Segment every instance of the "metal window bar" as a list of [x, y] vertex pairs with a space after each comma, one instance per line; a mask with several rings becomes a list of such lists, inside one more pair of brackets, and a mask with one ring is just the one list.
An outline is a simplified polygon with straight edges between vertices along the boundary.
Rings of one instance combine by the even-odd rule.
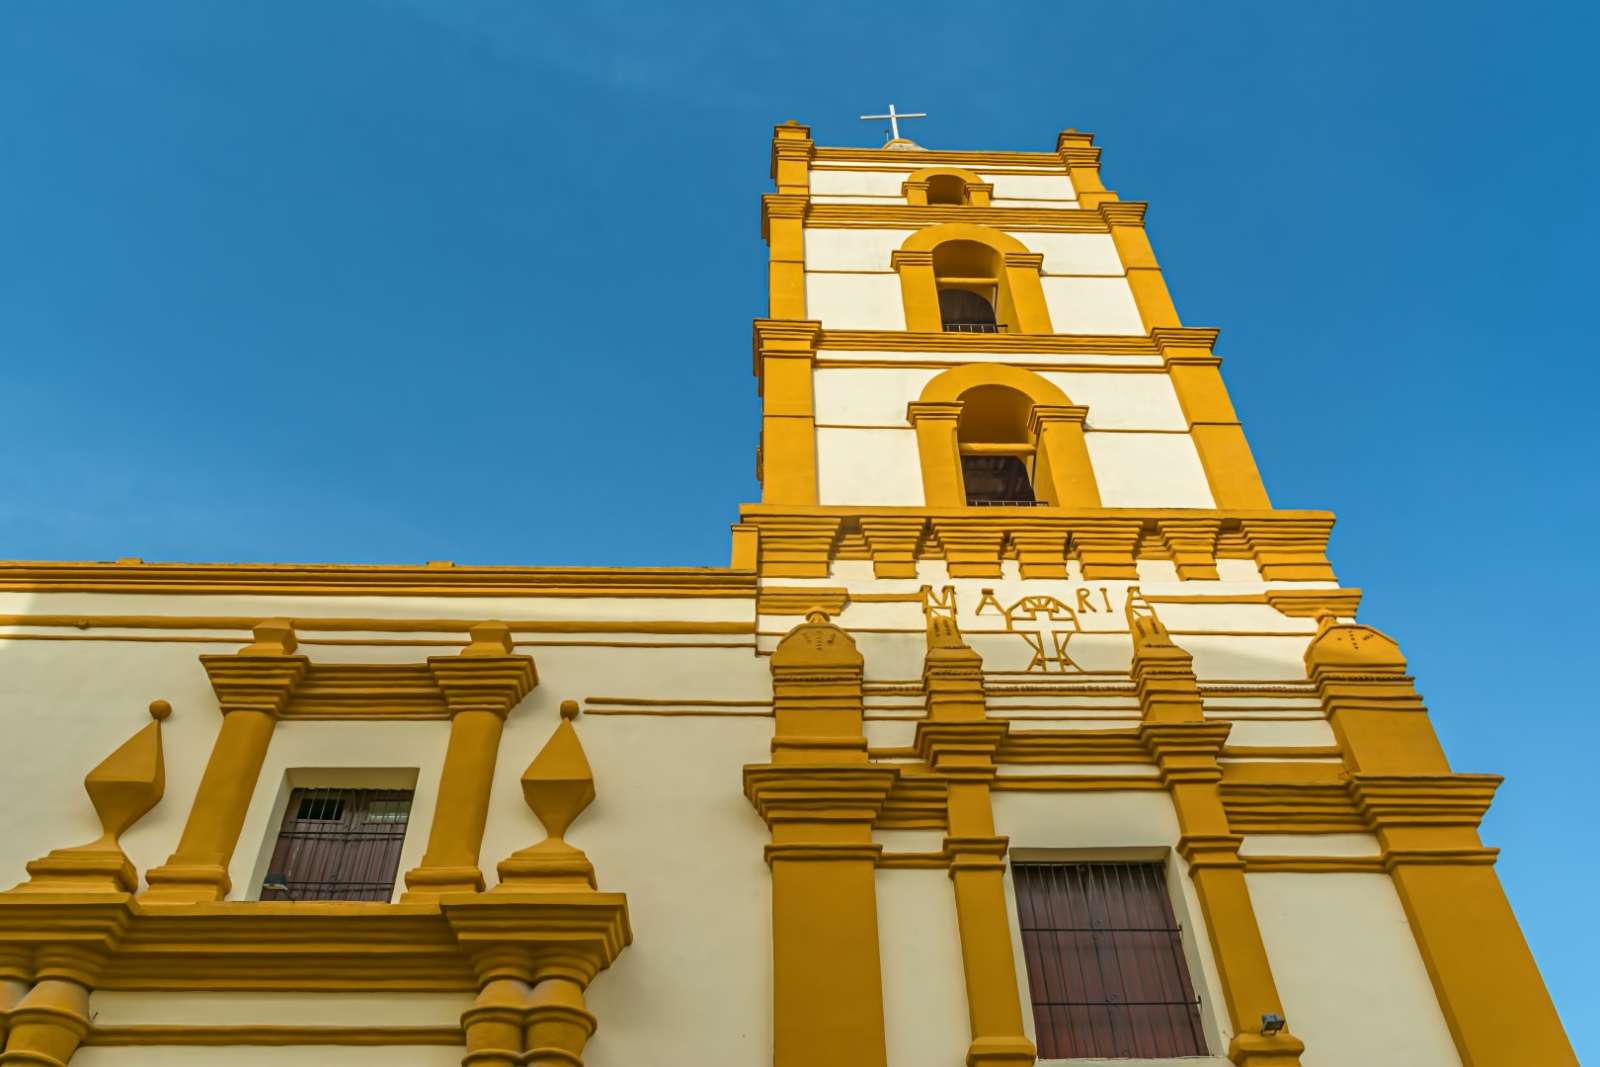
[[986, 506], [1005, 506], [1038, 507], [1049, 506], [1047, 502], [1034, 499], [1021, 500], [983, 499], [974, 498], [968, 500], [968, 504], [975, 507]]
[[1197, 997], [1182, 952], [1181, 930], [1174, 918], [1160, 864], [1098, 863], [1018, 863], [1013, 865], [1025, 959], [1041, 1058], [1162, 1058], [1207, 1055]]
[[388, 901], [392, 896], [412, 801], [410, 790], [295, 789], [291, 794], [260, 896], [261, 900], [347, 900]]
[[992, 333], [1006, 332], [1006, 324], [970, 322], [942, 322], [943, 332]]

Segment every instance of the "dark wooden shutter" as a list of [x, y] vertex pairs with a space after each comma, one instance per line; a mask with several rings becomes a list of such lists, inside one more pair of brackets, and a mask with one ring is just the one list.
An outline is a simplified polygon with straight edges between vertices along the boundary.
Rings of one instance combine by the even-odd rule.
[[1158, 864], [1102, 863], [1018, 863], [1013, 865], [1025, 958], [1041, 1058], [1153, 1058], [1206, 1055], [1197, 999], [1183, 955], [1181, 936], [1170, 905], [1162, 867]]
[[261, 900], [355, 900], [388, 901], [392, 895], [412, 799], [410, 790], [293, 789], [261, 894]]

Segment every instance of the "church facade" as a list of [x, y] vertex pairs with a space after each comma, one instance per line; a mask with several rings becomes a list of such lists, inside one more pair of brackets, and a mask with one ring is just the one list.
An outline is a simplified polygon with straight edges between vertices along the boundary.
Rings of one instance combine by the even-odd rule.
[[1555, 1067], [1577, 1063], [1477, 830], [1500, 779], [1449, 765], [1395, 640], [1355, 620], [1361, 592], [1336, 578], [1327, 554], [1332, 514], [1272, 507], [1219, 373], [1215, 330], [1181, 323], [1144, 229], [1145, 205], [1106, 190], [1092, 136], [1067, 130], [1044, 152], [827, 148], [795, 122], [776, 127], [761, 226], [770, 252], [770, 305], [753, 329], [762, 500], [739, 509], [727, 568], [616, 568], [0, 563], [0, 1067], [237, 1065], [975, 1067], [1089, 1060], [1283, 1067]]

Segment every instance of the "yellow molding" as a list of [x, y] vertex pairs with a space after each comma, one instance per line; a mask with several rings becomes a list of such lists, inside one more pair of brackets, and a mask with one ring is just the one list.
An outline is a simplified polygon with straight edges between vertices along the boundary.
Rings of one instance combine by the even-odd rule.
[[[78, 630], [125, 629], [250, 631], [263, 620], [263, 616], [120, 615], [86, 614], [0, 614], [0, 627], [70, 628]], [[703, 634], [744, 634], [752, 632], [752, 623], [729, 621], [655, 620], [526, 620], [505, 622], [512, 634], [582, 633]], [[286, 620], [299, 633], [334, 632], [416, 633], [465, 633], [483, 620], [463, 618], [386, 618], [290, 617]], [[459, 645], [466, 642], [439, 642]]]
[[1061, 167], [1061, 158], [1053, 152], [1025, 152], [944, 150], [922, 149], [899, 158], [881, 149], [815, 146], [811, 159], [816, 162], [863, 163], [899, 163], [903, 157], [907, 171], [926, 166], [982, 167], [987, 165], [1047, 167], [1059, 171]]
[[[133, 991], [169, 990], [351, 992], [361, 991], [470, 992], [479, 989], [472, 956], [502, 939], [526, 943], [547, 933], [596, 966], [614, 958], [631, 938], [621, 893], [545, 892], [525, 895], [460, 894], [422, 903], [308, 902], [218, 902], [181, 905], [151, 904], [123, 895], [0, 895], [0, 943], [34, 947], [43, 959], [47, 946], [67, 942], [105, 953], [103, 966], [91, 983], [98, 989]], [[64, 956], [60, 964], [47, 962], [41, 974], [77, 975]], [[230, 947], [226, 954], [215, 951], [222, 941]]]
[[754, 594], [755, 581], [751, 575], [720, 568], [629, 568], [435, 567], [400, 565], [215, 564], [0, 561], [0, 592], [69, 593], [163, 593], [410, 596], [685, 597], [729, 597]]
[[850, 591], [845, 587], [797, 586], [790, 587], [766, 585], [762, 587], [757, 596], [757, 612], [762, 615], [805, 615], [814, 610], [819, 609], [836, 616], [850, 601]]
[[[910, 351], [1021, 354], [1025, 353], [1060, 354], [1161, 355], [1161, 350], [1149, 337], [1136, 335], [1073, 335], [979, 334], [922, 331], [822, 330], [816, 348], [824, 350]], [[1161, 371], [1161, 366], [1151, 366], [1152, 370]]]
[[1383, 874], [1388, 871], [1382, 857], [1312, 856], [1290, 855], [1286, 856], [1250, 855], [1242, 857], [1245, 873], [1369, 873]]
[[465, 1034], [460, 1026], [317, 1026], [295, 1025], [181, 1025], [137, 1024], [133, 1025], [93, 1027], [83, 1042], [85, 1046], [116, 1047], [153, 1046], [457, 1046], [465, 1043]]
[[936, 205], [913, 206], [895, 203], [818, 203], [812, 200], [805, 210], [804, 222], [807, 229], [892, 229], [915, 230], [931, 225], [960, 223], [993, 227], [1013, 232], [1112, 233], [1112, 226], [1097, 212], [1073, 208], [1054, 208]]

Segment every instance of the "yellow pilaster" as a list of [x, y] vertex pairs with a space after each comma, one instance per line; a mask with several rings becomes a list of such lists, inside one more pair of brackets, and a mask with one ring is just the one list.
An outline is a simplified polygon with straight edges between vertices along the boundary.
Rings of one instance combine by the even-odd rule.
[[1052, 506], [1083, 508], [1101, 506], [1101, 499], [1084, 435], [1084, 425], [1088, 411], [1087, 407], [1073, 405], [1035, 404], [1030, 413], [1029, 433], [1038, 442], [1034, 481], [1035, 491]]
[[943, 322], [938, 300], [938, 288], [933, 263], [932, 250], [912, 250], [900, 249], [891, 253], [891, 266], [898, 274], [901, 287], [906, 330], [914, 332], [942, 332]]
[[862, 658], [847, 634], [828, 623], [825, 613], [814, 612], [782, 641], [772, 657], [775, 721], [772, 762], [744, 768], [745, 792], [773, 832], [765, 854], [772, 872], [774, 989], [774, 1067], [884, 1067], [886, 1061], [874, 869], [881, 847], [871, 841], [871, 826], [896, 776], [895, 769], [869, 765], [862, 728]]
[[775, 127], [772, 145], [771, 172], [777, 192], [763, 198], [763, 233], [769, 245], [769, 318], [803, 320], [806, 314], [804, 248], [803, 230], [805, 211], [809, 201], [809, 163], [814, 150], [808, 127], [791, 122]]
[[990, 787], [996, 774], [993, 754], [1007, 733], [1009, 723], [988, 721], [980, 655], [963, 642], [951, 618], [932, 618], [930, 622], [923, 678], [928, 700], [926, 720], [917, 724], [916, 745], [919, 754], [947, 783], [948, 833], [943, 845], [951, 860], [950, 875], [954, 890], [963, 961], [971, 1039], [965, 1061], [968, 1066], [1034, 1063], [1036, 1051], [1025, 1032], [1003, 881], [1008, 840], [995, 834]]
[[1284, 1013], [1244, 876], [1244, 864], [1238, 853], [1243, 838], [1231, 830], [1221, 799], [1218, 757], [1230, 728], [1228, 723], [1205, 722], [1190, 655], [1175, 645], [1158, 619], [1129, 612], [1133, 643], [1133, 675], [1142, 711], [1141, 741], [1156, 762], [1173, 801], [1180, 827], [1179, 854], [1185, 861], [1202, 910], [1234, 1036], [1226, 1053], [1239, 1067], [1295, 1067], [1305, 1046], [1287, 1028], [1274, 1035], [1261, 1034], [1263, 1015]]
[[1498, 850], [1483, 847], [1477, 828], [1501, 779], [1493, 775], [1452, 774], [1395, 641], [1370, 627], [1337, 623], [1327, 614], [1306, 653], [1307, 672], [1315, 682], [1351, 774], [1351, 794], [1376, 835], [1464, 1067], [1528, 1064], [1575, 1067], [1577, 1060], [1493, 867]]
[[274, 619], [256, 625], [253, 642], [234, 656], [200, 656], [220, 703], [223, 720], [177, 848], [164, 865], [147, 871], [148, 888], [141, 898], [148, 902], [189, 903], [224, 899], [232, 887], [227, 871], [280, 713], [310, 665], [306, 657], [294, 654], [298, 644], [288, 620]]
[[0, 1052], [0, 1067], [65, 1067], [90, 1031], [89, 988], [77, 981], [61, 978], [46, 978], [33, 985], [10, 1012], [4, 1052]]
[[907, 417], [916, 432], [922, 473], [925, 507], [960, 507], [966, 504], [957, 431], [962, 405], [961, 401], [913, 401], [907, 405]]
[[479, 853], [487, 819], [490, 791], [505, 718], [538, 682], [532, 656], [514, 654], [511, 633], [505, 623], [491, 622], [471, 627], [469, 644], [458, 657], [431, 657], [427, 664], [451, 712], [451, 726], [426, 853], [420, 865], [406, 874], [406, 900], [428, 899], [444, 893], [481, 891], [485, 884], [479, 865]]
[[1008, 251], [1001, 254], [1007, 282], [1005, 292], [1009, 294], [1013, 306], [1017, 332], [1033, 335], [1047, 335], [1054, 332], [1041, 282], [1043, 253]]
[[816, 433], [813, 393], [813, 368], [821, 323], [807, 321], [787, 322], [765, 319], [754, 322], [754, 358], [763, 405], [761, 478], [764, 504], [817, 504]]
[[1093, 146], [1093, 134], [1069, 129], [1058, 134], [1056, 150], [1066, 167], [1081, 208], [1092, 211], [1104, 203], [1117, 201], [1117, 195], [1105, 189], [1100, 174], [1100, 149]]
[[1144, 217], [1147, 205], [1136, 201], [1101, 202], [1097, 210], [1107, 225], [1123, 266], [1137, 308], [1146, 331], [1161, 327], [1176, 327], [1181, 325], [1179, 318], [1144, 227]]
[[1217, 508], [1231, 509], [1265, 509], [1271, 506], [1251, 450], [1220, 374], [1221, 359], [1211, 352], [1217, 336], [1217, 330], [1158, 327], [1151, 334], [1162, 354]]

